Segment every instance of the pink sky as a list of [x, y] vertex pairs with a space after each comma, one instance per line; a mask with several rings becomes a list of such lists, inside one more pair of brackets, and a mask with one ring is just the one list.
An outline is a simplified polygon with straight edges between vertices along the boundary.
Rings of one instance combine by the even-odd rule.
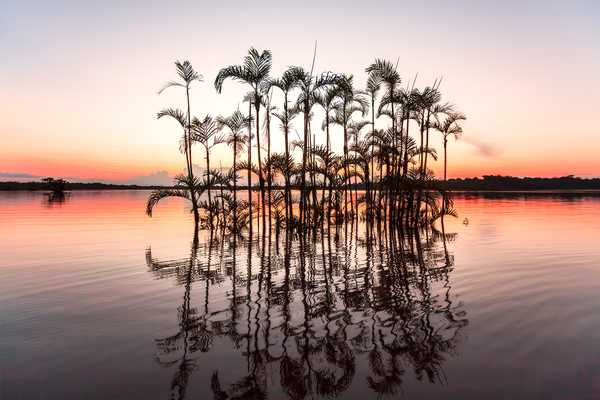
[[[2, 116], [0, 120], [0, 179], [7, 180], [10, 174], [48, 175], [92, 180], [165, 183], [182, 170], [184, 161], [178, 150], [179, 129], [173, 123], [155, 119], [156, 112], [165, 107], [183, 107], [183, 93], [174, 89], [160, 96], [155, 93], [165, 81], [175, 78], [173, 60], [189, 59], [206, 80], [192, 88], [193, 114], [229, 114], [239, 106], [245, 88], [237, 82], [227, 82], [221, 95], [216, 94], [212, 83], [220, 67], [240, 63], [249, 46], [272, 49], [275, 77], [291, 64], [310, 66], [314, 40], [318, 40], [317, 69], [353, 73], [358, 88], [365, 84], [364, 68], [377, 57], [399, 60], [398, 69], [405, 80], [412, 80], [418, 72], [417, 86], [431, 85], [436, 77], [443, 76], [443, 101], [450, 101], [467, 114], [464, 137], [449, 146], [449, 176], [457, 177], [501, 174], [523, 176], [600, 176], [600, 129], [595, 117], [600, 100], [600, 41], [599, 6], [592, 2], [532, 2], [528, 3], [466, 2], [399, 6], [394, 3], [357, 7], [350, 5], [342, 16], [333, 5], [307, 2], [305, 9], [292, 12], [278, 2], [260, 3], [259, 12], [244, 5], [220, 4], [203, 7], [189, 3], [167, 9], [151, 2], [142, 9], [132, 3], [117, 2], [110, 6], [32, 3], [25, 1], [10, 5], [0, 20], [0, 42], [3, 58], [0, 68]], [[231, 166], [231, 151], [223, 145], [216, 148], [213, 163]], [[276, 152], [282, 150], [283, 140], [274, 123], [273, 145]], [[334, 147], [341, 150], [341, 130], [332, 131]], [[431, 140], [441, 154], [441, 139], [434, 133]], [[201, 150], [196, 148], [196, 163], [203, 164]], [[247, 24], [252, 19], [269, 20], [263, 24]], [[314, 127], [319, 126], [323, 115], [316, 113]], [[299, 26], [310, 20], [308, 32]], [[440, 162], [433, 168], [441, 174]], [[401, 24], [393, 17], [403, 15]]]

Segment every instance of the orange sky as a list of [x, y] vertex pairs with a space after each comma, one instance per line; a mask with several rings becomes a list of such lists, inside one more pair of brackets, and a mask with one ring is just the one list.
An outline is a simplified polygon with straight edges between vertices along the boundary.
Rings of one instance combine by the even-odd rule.
[[[229, 114], [237, 108], [245, 88], [237, 82], [226, 82], [222, 95], [217, 95], [212, 84], [219, 67], [240, 63], [248, 47], [269, 48], [273, 53], [273, 74], [277, 76], [290, 64], [310, 66], [314, 41], [318, 41], [316, 69], [353, 73], [357, 88], [365, 85], [364, 69], [376, 56], [398, 61], [398, 69], [405, 82], [417, 77], [417, 86], [431, 85], [435, 78], [442, 76], [443, 101], [450, 101], [467, 114], [464, 137], [449, 146], [449, 177], [491, 174], [550, 176], [565, 175], [600, 176], [600, 127], [594, 120], [600, 100], [600, 17], [600, 6], [594, 2], [518, 2], [469, 2], [402, 5], [386, 2], [368, 7], [348, 5], [343, 16], [334, 5], [309, 2], [304, 9], [292, 12], [279, 2], [262, 2], [258, 11], [243, 4], [214, 4], [207, 8], [192, 2], [166, 10], [151, 1], [142, 9], [133, 3], [115, 2], [112, 6], [32, 3], [25, 1], [9, 5], [0, 19], [0, 42], [3, 58], [0, 69], [2, 115], [0, 119], [0, 180], [7, 180], [12, 175], [54, 176], [118, 182], [166, 183], [182, 169], [184, 160], [178, 150], [179, 130], [172, 122], [155, 120], [156, 112], [165, 107], [183, 106], [183, 93], [174, 89], [160, 96], [155, 93], [165, 81], [175, 78], [173, 60], [189, 59], [206, 78], [192, 90], [193, 114]], [[231, 152], [224, 145], [215, 148], [214, 165], [231, 166]], [[273, 150], [282, 151], [283, 140], [274, 122]], [[341, 150], [341, 130], [332, 131], [334, 148]], [[431, 140], [441, 154], [441, 140], [436, 133]], [[201, 150], [196, 148], [196, 163], [203, 164]], [[316, 113], [313, 128], [319, 126], [323, 115]], [[248, 20], [265, 20], [269, 23], [248, 25]], [[310, 30], [296, 29], [310, 20]], [[403, 24], [394, 22], [402, 14]], [[441, 173], [440, 162], [434, 168]]]

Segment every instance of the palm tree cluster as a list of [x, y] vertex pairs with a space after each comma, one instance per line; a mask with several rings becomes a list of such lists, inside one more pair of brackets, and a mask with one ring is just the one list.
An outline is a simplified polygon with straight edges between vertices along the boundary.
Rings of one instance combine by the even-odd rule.
[[[242, 100], [248, 104], [247, 115], [238, 109], [228, 116], [194, 118], [190, 112], [190, 84], [203, 78], [188, 61], [175, 63], [180, 80], [167, 83], [161, 91], [169, 87], [185, 88], [186, 111], [175, 108], [160, 111], [157, 118], [170, 117], [178, 123], [182, 131], [181, 150], [185, 156], [187, 173], [177, 177], [175, 188], [153, 191], [147, 202], [147, 214], [151, 216], [156, 204], [165, 197], [181, 197], [191, 201], [195, 222], [203, 227], [236, 232], [245, 227], [252, 229], [253, 220], [262, 218], [262, 228], [274, 221], [279, 226], [301, 229], [327, 224], [341, 224], [359, 219], [381, 220], [410, 228], [417, 228], [431, 223], [442, 215], [454, 213], [446, 188], [447, 144], [449, 139], [462, 134], [461, 123], [466, 117], [451, 104], [442, 101], [439, 80], [421, 89], [414, 87], [415, 83], [404, 85], [395, 65], [390, 61], [377, 59], [365, 69], [367, 80], [365, 88], [357, 88], [352, 75], [331, 72], [317, 73], [299, 66], [290, 66], [278, 77], [271, 76], [272, 56], [270, 51], [251, 48], [241, 64], [228, 66], [219, 71], [214, 81], [217, 92], [221, 93], [230, 79], [246, 85], [249, 90]], [[220, 145], [233, 149], [233, 165], [227, 173], [210, 167], [211, 150]], [[433, 145], [433, 131], [441, 136], [444, 155], [444, 181], [436, 180], [429, 163], [439, 156]], [[202, 145], [206, 163], [204, 172], [200, 177], [193, 175], [192, 146], [198, 143]], [[330, 145], [334, 130], [341, 131], [343, 142], [342, 153], [336, 153]], [[284, 148], [277, 152], [271, 146], [272, 133], [283, 135]], [[295, 121], [302, 123], [298, 141], [291, 137]], [[239, 186], [239, 174], [246, 172], [245, 188]], [[247, 198], [239, 200], [238, 189], [248, 190]], [[325, 114], [322, 121], [317, 121], [317, 109]], [[272, 121], [279, 121], [279, 130], [272, 130]], [[274, 101], [274, 92], [283, 97], [282, 102]], [[254, 200], [252, 194], [255, 189], [261, 195]], [[257, 161], [251, 158], [255, 146]], [[253, 178], [258, 179], [258, 189], [253, 184]]]

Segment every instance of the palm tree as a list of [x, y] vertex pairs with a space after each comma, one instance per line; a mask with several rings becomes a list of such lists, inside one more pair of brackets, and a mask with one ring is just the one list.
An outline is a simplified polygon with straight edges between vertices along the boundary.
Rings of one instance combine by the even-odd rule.
[[307, 196], [306, 189], [306, 175], [308, 158], [309, 144], [309, 122], [311, 114], [311, 110], [315, 103], [315, 95], [322, 89], [338, 84], [340, 80], [339, 75], [328, 73], [323, 73], [319, 76], [313, 76], [312, 72], [307, 72], [301, 67], [290, 67], [295, 69], [294, 75], [298, 77], [298, 87], [300, 90], [300, 94], [296, 102], [296, 108], [303, 113], [303, 135], [301, 181], [300, 221], [303, 223], [307, 222], [305, 213]]
[[[365, 92], [368, 96], [370, 100], [371, 104], [370, 111], [371, 109], [371, 133], [370, 137], [373, 137], [372, 134], [375, 130], [375, 102], [378, 91], [379, 92], [381, 85], [381, 78], [375, 70], [369, 73], [367, 80]], [[374, 174], [374, 162], [375, 157], [371, 157], [371, 174]], [[369, 178], [372, 185], [374, 181], [374, 175]], [[371, 141], [370, 146], [372, 150], [375, 144], [375, 143]], [[368, 200], [370, 206], [371, 200], [371, 195], [369, 194]]]
[[426, 148], [424, 169], [427, 170], [427, 166], [428, 154], [436, 150], [429, 148], [429, 132], [431, 127], [435, 124], [430, 121], [432, 117], [434, 121], [439, 120], [441, 115], [447, 115], [453, 111], [454, 107], [452, 104], [448, 103], [441, 104], [437, 103], [432, 106], [430, 110], [430, 114], [428, 120], [427, 119], [426, 133], [425, 150]]
[[[179, 186], [176, 191], [172, 192], [172, 196], [179, 197], [185, 197], [191, 201], [195, 224], [197, 225], [199, 221], [198, 202], [198, 196], [196, 196], [196, 191], [199, 184], [198, 180], [193, 176], [190, 154], [191, 143], [188, 131], [188, 126], [185, 115], [180, 109], [164, 109], [157, 113], [157, 118], [169, 117], [177, 121], [184, 130], [184, 134], [180, 143], [180, 149], [186, 156], [187, 176], [183, 177], [186, 179], [177, 179], [177, 186]], [[162, 198], [169, 196], [168, 192], [163, 191], [162, 194], [156, 202]], [[186, 190], [190, 193], [182, 196], [181, 190]], [[152, 216], [152, 211], [146, 213], [150, 216]], [[151, 199], [149, 198], [148, 203], [151, 204]], [[152, 192], [150, 197], [153, 197]]]
[[[352, 115], [356, 112], [360, 112], [364, 118], [368, 110], [368, 104], [365, 98], [361, 93], [356, 91], [353, 86], [353, 75], [342, 75], [338, 83], [340, 87], [338, 94], [339, 102], [335, 104], [336, 111], [335, 116], [330, 117], [330, 122], [341, 125], [343, 129], [344, 141], [343, 149], [344, 163], [345, 180], [349, 179], [349, 167], [348, 153], [349, 147], [349, 137], [348, 126], [352, 119]], [[344, 190], [345, 206], [345, 217], [347, 217], [347, 187], [348, 183], [347, 181]], [[351, 210], [354, 214], [354, 202], [352, 193], [350, 197]]]
[[[363, 164], [356, 159], [358, 155], [362, 155], [366, 156], [368, 152], [368, 147], [367, 142], [362, 141], [360, 131], [371, 124], [368, 120], [356, 121], [351, 121], [347, 123], [348, 137], [349, 139], [353, 138], [353, 142], [349, 146], [349, 150], [352, 154], [352, 158], [348, 161], [353, 165], [354, 171], [354, 198], [358, 199], [357, 184], [357, 178], [356, 167], [359, 166], [365, 171], [369, 171], [368, 165], [366, 169], [365, 169]], [[361, 177], [366, 186], [366, 196], [368, 201], [370, 193], [370, 182], [369, 177]], [[358, 200], [356, 202], [356, 212], [358, 216]], [[360, 140], [362, 146], [356, 147]], [[363, 115], [366, 114], [363, 110]]]
[[[196, 72], [189, 61], [182, 62], [176, 60], [175, 64], [180, 81], [168, 81], [158, 92], [160, 94], [169, 87], [181, 87], [185, 88], [186, 94], [187, 112], [184, 116], [178, 109], [176, 115], [166, 112], [167, 113], [159, 112], [158, 118], [167, 115], [174, 117], [184, 129], [183, 146], [186, 158], [186, 163], [188, 174], [191, 180], [194, 181], [193, 170], [191, 144], [190, 135], [191, 137], [191, 130], [190, 91], [190, 85], [195, 81], [201, 82], [203, 79], [202, 75]], [[189, 187], [190, 191], [193, 211], [196, 224], [199, 220], [197, 201], [194, 187]]]
[[462, 127], [458, 123], [463, 120], [466, 120], [466, 116], [460, 112], [449, 112], [444, 120], [439, 120], [436, 115], [436, 121], [432, 127], [442, 133], [443, 138], [444, 156], [444, 182], [448, 181], [447, 180], [447, 144], [449, 136], [454, 136], [457, 140], [463, 132]]
[[[264, 96], [261, 97], [265, 111], [265, 119], [264, 121], [267, 140], [267, 160], [266, 167], [267, 171], [266, 175], [267, 185], [268, 208], [269, 214], [269, 221], [271, 220], [272, 182], [272, 172], [270, 160], [271, 156], [271, 116], [276, 109], [271, 105], [272, 95], [271, 84], [268, 82], [264, 88]], [[263, 217], [264, 219], [264, 212]]]
[[248, 139], [248, 135], [244, 133], [244, 129], [250, 122], [250, 118], [246, 117], [238, 110], [227, 117], [218, 116], [217, 121], [221, 129], [226, 128], [229, 130], [229, 135], [225, 137], [225, 143], [233, 149], [233, 164], [232, 168], [234, 176], [233, 179], [233, 190], [234, 212], [233, 216], [234, 220], [234, 226], [237, 227], [237, 212], [238, 208], [237, 197], [237, 154], [243, 150], [244, 146]]
[[[377, 60], [365, 69], [367, 73], [386, 87], [385, 92], [380, 101], [379, 110], [381, 116], [383, 109], [389, 106], [389, 115], [392, 123], [391, 130], [391, 145], [394, 150], [398, 149], [398, 133], [403, 131], [401, 125], [399, 130], [396, 122], [400, 113], [395, 109], [395, 104], [399, 103], [403, 98], [402, 93], [397, 87], [401, 82], [401, 78], [396, 67], [389, 60], [375, 59]], [[401, 152], [394, 151], [391, 155], [391, 159], [389, 165], [385, 165], [388, 169], [387, 173], [389, 174], [391, 169], [392, 173], [398, 174], [402, 161]], [[388, 187], [384, 194], [386, 203], [389, 204], [390, 200], [390, 191]], [[408, 159], [405, 153], [404, 162], [404, 176], [406, 176]], [[400, 141], [401, 148], [405, 140], [401, 136]], [[408, 138], [408, 126], [406, 132], [406, 138]], [[394, 187], [392, 195], [396, 192]]]
[[191, 138], [192, 142], [197, 142], [203, 145], [205, 150], [206, 168], [206, 184], [208, 196], [209, 210], [209, 220], [212, 227], [212, 201], [211, 194], [212, 180], [210, 174], [210, 150], [215, 146], [223, 142], [223, 138], [220, 136], [216, 136], [220, 131], [220, 127], [216, 120], [209, 115], [206, 115], [204, 119], [200, 120], [196, 118], [193, 119], [191, 127], [193, 132]]
[[[328, 222], [331, 217], [332, 203], [332, 188], [333, 184], [336, 180], [339, 167], [339, 157], [329, 150], [327, 146], [315, 146], [312, 151], [314, 158], [319, 161], [314, 163], [313, 168], [317, 168], [323, 176], [323, 180], [328, 182], [327, 211]], [[325, 186], [324, 184], [321, 197], [324, 205], [325, 193]], [[317, 166], [318, 163], [320, 167]]]
[[[335, 111], [335, 102], [341, 90], [339, 86], [335, 85], [329, 87], [324, 91], [316, 94], [314, 97], [315, 103], [321, 106], [325, 113], [324, 120], [321, 128], [325, 130], [326, 138], [326, 150], [328, 154], [331, 150], [330, 135], [330, 121], [331, 113]], [[324, 184], [328, 185], [328, 190], [329, 196], [331, 196], [332, 190], [332, 181], [326, 174]], [[331, 208], [331, 198], [328, 203]]]
[[[281, 78], [274, 79], [270, 82], [272, 86], [280, 89], [284, 93], [283, 114], [274, 113], [274, 116], [280, 120], [284, 132], [285, 150], [285, 158], [288, 159], [290, 157], [289, 152], [289, 131], [291, 126], [290, 122], [297, 113], [290, 111], [289, 104], [289, 96], [291, 91], [299, 85], [300, 80], [304, 77], [301, 70], [295, 67], [290, 67], [282, 74]], [[286, 174], [284, 177], [285, 183], [285, 191], [286, 213], [290, 218], [292, 214], [292, 206], [290, 184], [290, 176]]]
[[[434, 107], [439, 106], [437, 103], [441, 100], [441, 96], [436, 87], [437, 82], [431, 87], [426, 87], [422, 92], [418, 91], [416, 95], [418, 100], [418, 111], [415, 116], [420, 128], [420, 139], [421, 153], [419, 157], [419, 169], [422, 176], [426, 175], [427, 162], [428, 140], [431, 115]], [[440, 112], [444, 112], [446, 108], [440, 106]]]
[[251, 86], [254, 96], [254, 103], [256, 119], [256, 134], [258, 153], [259, 178], [262, 202], [264, 208], [264, 178], [262, 172], [262, 165], [260, 139], [260, 123], [259, 119], [261, 100], [261, 91], [268, 83], [268, 79], [272, 63], [272, 56], [270, 50], [265, 50], [261, 52], [252, 47], [248, 50], [248, 54], [245, 56], [243, 65], [232, 65], [221, 69], [217, 75], [214, 84], [218, 93], [221, 93], [225, 80], [232, 79], [241, 81]]
[[[382, 105], [390, 104], [391, 109], [391, 115], [395, 116], [394, 104], [396, 103], [398, 98], [397, 87], [401, 82], [401, 79], [396, 67], [389, 60], [376, 59], [374, 63], [367, 67], [365, 70], [369, 75], [373, 79], [380, 82], [386, 86], [386, 91], [381, 101], [380, 109]], [[392, 118], [392, 130], [395, 138], [397, 132], [397, 128], [395, 122], [395, 118]]]

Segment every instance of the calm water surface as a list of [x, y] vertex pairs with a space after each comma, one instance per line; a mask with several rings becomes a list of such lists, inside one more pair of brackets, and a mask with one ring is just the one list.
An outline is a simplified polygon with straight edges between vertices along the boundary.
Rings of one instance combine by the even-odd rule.
[[151, 220], [143, 214], [147, 192], [139, 191], [74, 192], [62, 202], [49, 202], [44, 193], [0, 193], [0, 399], [245, 399], [396, 398], [419, 399], [600, 399], [600, 196], [509, 196], [492, 198], [465, 196], [455, 199], [460, 218], [446, 221], [446, 241], [435, 231], [417, 237], [362, 224], [319, 234], [306, 240], [284, 234], [261, 235], [261, 228], [236, 240], [202, 231], [196, 240], [184, 203], [173, 200], [160, 205]]

